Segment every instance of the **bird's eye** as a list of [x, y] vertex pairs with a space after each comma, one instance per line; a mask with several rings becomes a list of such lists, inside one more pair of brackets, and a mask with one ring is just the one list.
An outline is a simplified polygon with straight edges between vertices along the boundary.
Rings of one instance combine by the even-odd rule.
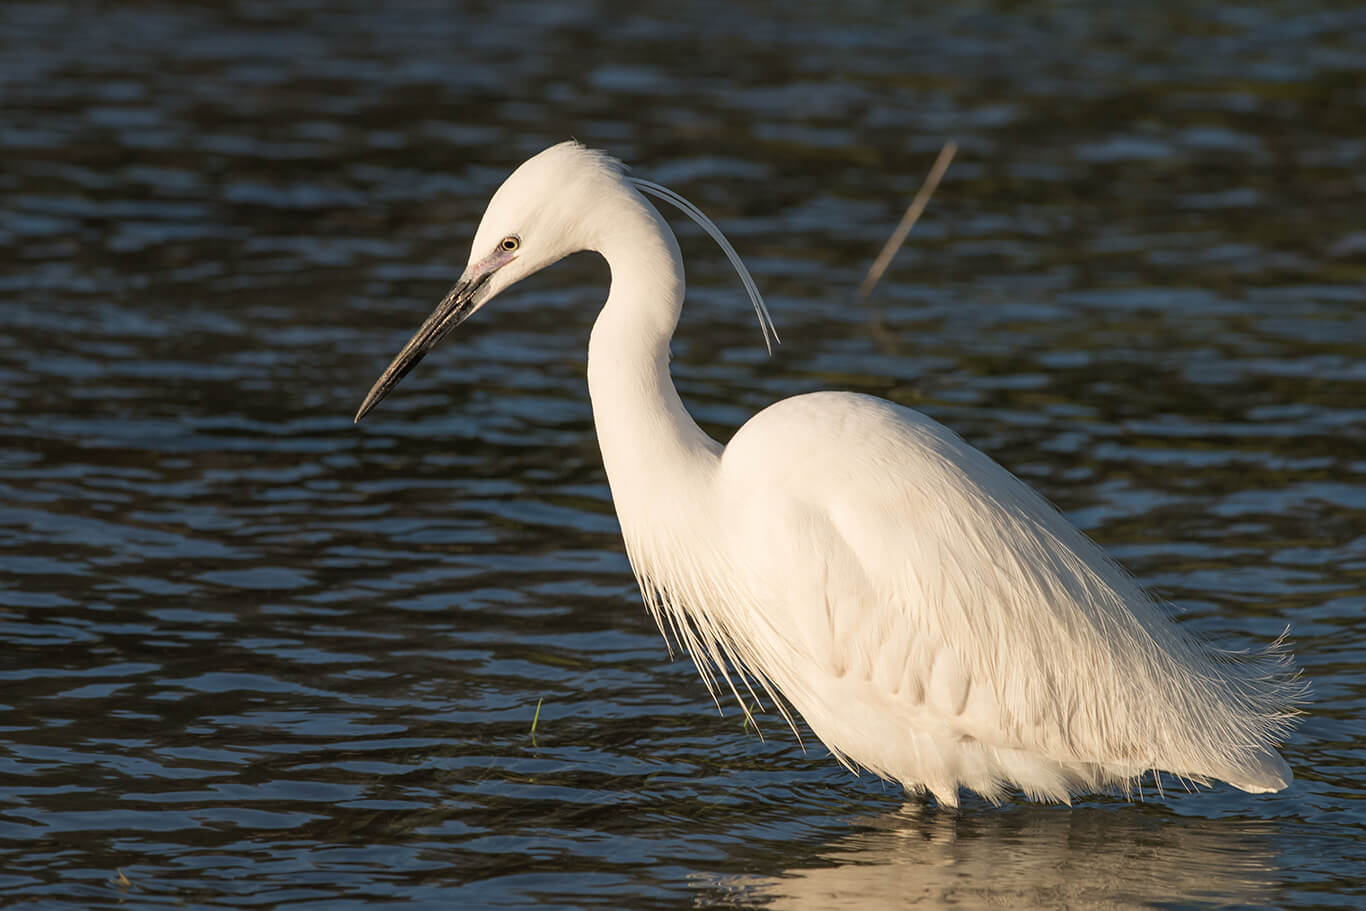
[[520, 245], [520, 239], [514, 235], [509, 235], [502, 240], [500, 244], [501, 249], [506, 252], [512, 252], [517, 250]]

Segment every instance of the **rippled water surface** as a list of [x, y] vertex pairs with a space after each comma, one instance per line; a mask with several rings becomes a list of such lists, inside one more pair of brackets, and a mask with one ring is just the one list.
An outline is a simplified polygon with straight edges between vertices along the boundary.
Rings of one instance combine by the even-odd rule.
[[[1366, 906], [1366, 649], [1366, 13], [1358, 3], [1136, 4], [1111, 13], [1065, 4], [761, 4], [243, 2], [204, 4], [6, 3], [0, 16], [0, 904], [87, 907], [582, 907], [1217, 906]], [[447, 341], [359, 428], [349, 420], [369, 384], [459, 273], [486, 197], [519, 160], [572, 134], [689, 195], [723, 225], [763, 286], [785, 342], [770, 361], [725, 258], [694, 228], [678, 223], [691, 280], [673, 368], [686, 402], [720, 439], [777, 397], [828, 387], [870, 391], [929, 412], [1029, 481], [1184, 612], [1183, 623], [1242, 648], [1264, 645], [1288, 625], [1314, 700], [1285, 754], [1299, 777], [1285, 793], [1258, 797], [1231, 790], [1085, 799], [1072, 808], [968, 800], [958, 815], [904, 800], [898, 788], [848, 773], [766, 713], [759, 741], [730, 704], [719, 715], [688, 662], [671, 659], [634, 591], [600, 463], [583, 376], [587, 335], [609, 277], [598, 259], [578, 257], [503, 297]], [[851, 293], [945, 140], [961, 152], [869, 310]]]

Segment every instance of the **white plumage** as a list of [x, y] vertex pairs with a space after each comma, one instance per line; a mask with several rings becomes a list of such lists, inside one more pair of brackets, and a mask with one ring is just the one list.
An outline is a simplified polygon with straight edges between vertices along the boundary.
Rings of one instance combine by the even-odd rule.
[[[611, 290], [589, 340], [588, 379], [598, 437], [630, 560], [650, 612], [692, 655], [714, 695], [719, 673], [736, 695], [781, 696], [843, 763], [871, 770], [954, 807], [963, 786], [996, 801], [1016, 786], [1032, 799], [1069, 800], [1071, 793], [1133, 784], [1148, 771], [1164, 770], [1198, 783], [1218, 778], [1249, 792], [1280, 791], [1293, 777], [1277, 751], [1304, 691], [1280, 642], [1255, 655], [1220, 651], [1190, 637], [1104, 553], [1026, 485], [940, 424], [914, 411], [868, 396], [824, 391], [783, 400], [753, 417], [724, 448], [701, 431], [684, 408], [668, 373], [669, 347], [684, 296], [683, 266], [675, 237], [641, 190], [680, 203], [719, 239], [715, 226], [667, 189], [629, 178], [615, 160], [574, 143], [560, 143], [524, 163], [495, 194], [479, 227], [465, 275], [372, 388], [356, 419], [361, 419], [442, 336], [504, 288], [575, 251], [597, 250], [611, 266]], [[767, 313], [741, 263], [725, 243], [766, 326]]]

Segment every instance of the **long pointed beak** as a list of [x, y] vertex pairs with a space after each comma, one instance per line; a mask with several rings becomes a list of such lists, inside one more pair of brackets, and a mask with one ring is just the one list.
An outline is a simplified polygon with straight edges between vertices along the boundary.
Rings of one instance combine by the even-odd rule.
[[413, 369], [436, 344], [479, 307], [478, 294], [494, 270], [475, 270], [475, 275], [463, 277], [449, 292], [376, 381], [362, 403], [354, 419], [358, 423]]

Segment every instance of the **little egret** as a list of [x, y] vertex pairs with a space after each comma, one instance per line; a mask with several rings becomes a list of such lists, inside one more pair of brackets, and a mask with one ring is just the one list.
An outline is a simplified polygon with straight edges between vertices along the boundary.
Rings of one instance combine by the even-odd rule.
[[596, 430], [627, 553], [645, 602], [661, 631], [686, 647], [715, 699], [719, 675], [749, 716], [747, 696], [765, 694], [792, 726], [794, 709], [844, 765], [863, 768], [955, 807], [962, 787], [999, 802], [1013, 786], [1031, 799], [1069, 802], [1073, 793], [1120, 787], [1127, 793], [1146, 773], [1164, 771], [1200, 785], [1217, 778], [1252, 793], [1281, 791], [1294, 777], [1277, 750], [1297, 712], [1303, 689], [1281, 639], [1255, 654], [1216, 649], [1187, 633], [1103, 551], [1025, 484], [932, 418], [861, 393], [818, 392], [779, 401], [746, 422], [726, 447], [708, 437], [690, 417], [670, 377], [669, 348], [684, 298], [684, 267], [675, 235], [644, 194], [669, 200], [704, 226], [736, 265], [769, 340], [772, 324], [751, 277], [720, 232], [696, 207], [662, 186], [627, 176], [618, 160], [568, 141], [523, 162], [495, 193], [479, 225], [464, 274], [375, 383], [355, 416], [358, 422], [452, 329], [513, 284], [577, 251], [597, 251], [610, 265], [611, 289], [591, 332], [586, 370]]

